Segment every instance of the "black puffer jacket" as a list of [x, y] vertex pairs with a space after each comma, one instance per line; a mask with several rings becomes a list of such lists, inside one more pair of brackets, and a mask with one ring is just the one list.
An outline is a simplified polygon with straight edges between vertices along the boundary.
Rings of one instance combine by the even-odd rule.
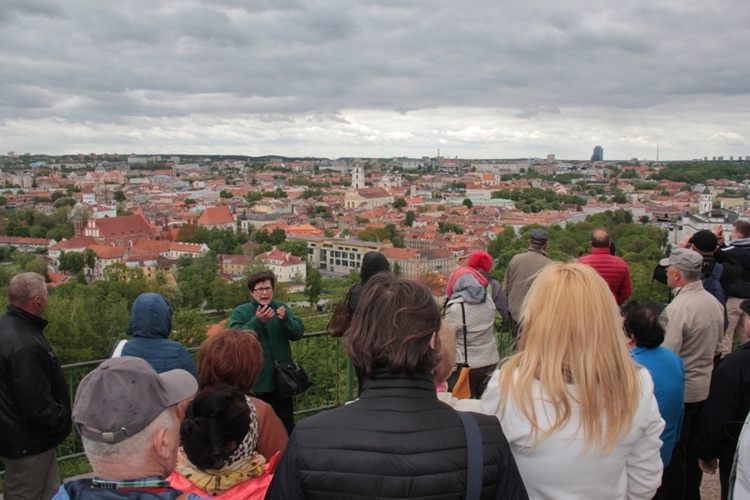
[[[366, 379], [361, 396], [357, 401], [337, 409], [302, 420], [292, 435], [266, 498], [275, 499], [318, 498], [412, 498], [461, 499], [466, 495], [467, 455], [465, 431], [457, 411], [437, 400], [434, 383], [428, 375], [390, 375], [381, 370], [373, 379]], [[472, 414], [478, 423], [482, 434], [484, 464], [482, 498], [528, 499], [525, 488], [498, 420], [492, 416]]]
[[67, 387], [58, 358], [42, 332], [48, 321], [9, 304], [5, 313], [0, 316], [0, 430], [0, 456], [8, 458], [19, 458], [40, 453], [54, 448], [66, 438], [71, 429], [71, 408]]

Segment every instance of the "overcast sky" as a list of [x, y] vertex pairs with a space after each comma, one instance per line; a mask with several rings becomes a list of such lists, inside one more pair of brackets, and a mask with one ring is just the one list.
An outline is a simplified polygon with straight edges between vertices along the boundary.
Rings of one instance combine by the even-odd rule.
[[655, 159], [670, 160], [750, 155], [750, 8], [749, 0], [486, 0], [474, 1], [408, 0], [369, 2], [354, 0], [126, 0], [0, 0], [0, 152], [47, 153], [238, 154], [242, 155], [422, 157], [497, 158], [543, 157], [552, 152], [560, 159], [590, 159], [594, 145], [603, 146], [605, 159]]

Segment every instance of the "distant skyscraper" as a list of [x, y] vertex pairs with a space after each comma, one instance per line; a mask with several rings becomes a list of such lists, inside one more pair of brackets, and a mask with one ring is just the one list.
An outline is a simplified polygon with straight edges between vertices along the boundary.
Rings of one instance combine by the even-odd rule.
[[591, 158], [591, 161], [603, 161], [603, 147], [596, 145], [593, 151], [593, 154]]

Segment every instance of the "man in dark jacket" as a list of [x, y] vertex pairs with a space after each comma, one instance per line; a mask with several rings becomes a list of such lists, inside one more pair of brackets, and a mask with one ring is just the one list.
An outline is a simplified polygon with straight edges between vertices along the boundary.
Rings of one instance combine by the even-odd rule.
[[8, 288], [8, 307], [0, 318], [0, 454], [5, 460], [5, 499], [46, 499], [51, 497], [60, 485], [55, 448], [66, 438], [71, 429], [71, 410], [67, 386], [56, 354], [42, 333], [48, 322], [40, 316], [47, 305], [47, 291], [44, 278], [38, 274], [30, 272], [17, 275], [11, 281]]
[[609, 232], [603, 228], [597, 228], [591, 234], [591, 253], [578, 259], [582, 263], [586, 264], [594, 268], [601, 277], [606, 281], [616, 300], [618, 305], [622, 305], [632, 295], [632, 283], [629, 271], [628, 264], [622, 259], [611, 254], [610, 249], [611, 240]]
[[[746, 342], [736, 351], [728, 355], [718, 364], [712, 376], [708, 398], [701, 409], [696, 446], [700, 460], [701, 469], [708, 474], [714, 474], [718, 464], [720, 475], [722, 500], [726, 500], [728, 494], [730, 474], [739, 437], [744, 422], [750, 410], [750, 342]], [[745, 314], [750, 313], [750, 300], [744, 300], [740, 307]]]
[[[466, 432], [460, 413], [438, 400], [432, 373], [441, 361], [442, 353], [438, 332], [441, 326], [440, 312], [428, 289], [413, 282], [381, 273], [370, 279], [347, 335], [347, 348], [353, 364], [366, 375], [360, 399], [344, 406], [300, 421], [290, 439], [267, 495], [268, 499], [329, 498], [467, 498], [467, 489], [476, 484], [477, 498], [522, 499], [528, 498], [513, 456], [497, 419], [493, 416], [465, 413], [468, 418]], [[476, 430], [476, 439], [466, 439], [471, 429]], [[478, 463], [470, 461], [469, 457], [480, 459]]]
[[378, 273], [383, 272], [389, 272], [390, 268], [388, 259], [381, 253], [374, 251], [370, 251], [363, 255], [360, 272], [360, 282], [352, 286], [349, 303], [352, 313], [356, 310], [361, 296], [369, 279]]
[[128, 341], [120, 341], [110, 357], [114, 357], [118, 355], [139, 357], [148, 361], [158, 374], [174, 369], [184, 369], [197, 378], [197, 371], [194, 361], [185, 347], [178, 342], [167, 339], [171, 335], [173, 310], [167, 301], [162, 295], [155, 293], [142, 293], [135, 301], [131, 310], [131, 318], [126, 333], [133, 338]]
[[727, 302], [728, 326], [725, 332], [722, 348], [722, 354], [726, 355], [732, 351], [734, 337], [738, 338], [740, 345], [748, 341], [748, 335], [745, 326], [745, 315], [739, 306], [744, 300], [750, 298], [750, 222], [743, 220], [738, 220], [733, 224], [732, 240], [729, 246], [725, 245], [722, 226], [718, 225], [714, 227], [714, 232], [717, 236], [718, 244], [722, 247], [718, 255], [732, 257], [743, 269], [742, 276], [731, 285]]

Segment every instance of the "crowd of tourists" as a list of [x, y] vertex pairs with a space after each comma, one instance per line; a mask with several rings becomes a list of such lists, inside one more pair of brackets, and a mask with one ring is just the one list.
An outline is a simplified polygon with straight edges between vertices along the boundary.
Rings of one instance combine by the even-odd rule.
[[[200, 346], [195, 364], [183, 346], [169, 339], [173, 309], [161, 295], [141, 294], [133, 305], [127, 340], [118, 341], [107, 360], [80, 381], [72, 406], [59, 361], [43, 334], [47, 291], [43, 277], [33, 273], [15, 275], [8, 288], [8, 308], [0, 317], [0, 453], [5, 462], [5, 499], [191, 498], [268, 499], [326, 498], [699, 499], [702, 474], [719, 474], [722, 498], [750, 498], [750, 431], [745, 424], [750, 410], [750, 222], [737, 221], [730, 241], [725, 242], [720, 228], [695, 233], [668, 252], [653, 275], [670, 287], [674, 298], [667, 304], [630, 301], [633, 290], [628, 264], [617, 255], [610, 234], [600, 227], [591, 233], [591, 253], [572, 262], [553, 262], [546, 254], [550, 234], [541, 228], [529, 232], [529, 249], [511, 259], [502, 284], [492, 276], [494, 258], [486, 252], [476, 252], [448, 277], [442, 308], [427, 287], [391, 274], [388, 259], [374, 251], [364, 256], [360, 280], [348, 294], [350, 319], [342, 339], [360, 382], [357, 400], [295, 422], [293, 400], [282, 389], [277, 372], [292, 358], [290, 343], [302, 338], [306, 327], [287, 304], [273, 298], [277, 280], [271, 272], [258, 272], [248, 279], [250, 300], [233, 311], [227, 328], [212, 335]], [[55, 450], [74, 427], [80, 436], [94, 476], [60, 484]], [[511, 327], [513, 342], [507, 357], [501, 360], [496, 334], [501, 324]]]

